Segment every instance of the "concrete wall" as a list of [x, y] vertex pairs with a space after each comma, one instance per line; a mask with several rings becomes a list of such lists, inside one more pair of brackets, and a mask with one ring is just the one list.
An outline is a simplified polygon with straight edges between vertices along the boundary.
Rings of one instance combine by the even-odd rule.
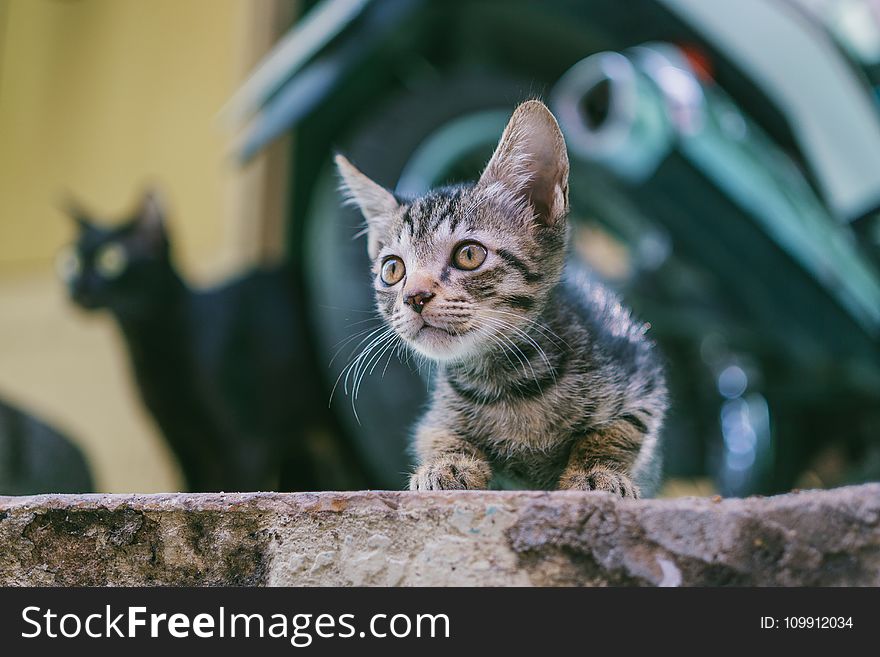
[[603, 493], [555, 492], [453, 492], [422, 494], [406, 492], [121, 496], [0, 498], [0, 585], [657, 585], [661, 586], [720, 585], [798, 586], [880, 585], [880, 483], [856, 487], [788, 494], [772, 498], [724, 499], [622, 500]]

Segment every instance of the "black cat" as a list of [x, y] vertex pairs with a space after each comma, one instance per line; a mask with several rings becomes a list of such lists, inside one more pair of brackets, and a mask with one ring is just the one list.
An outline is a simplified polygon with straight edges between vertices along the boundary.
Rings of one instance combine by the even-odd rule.
[[44, 422], [0, 399], [0, 495], [29, 495], [45, 493], [83, 493], [93, 491], [93, 483], [89, 468], [84, 456], [72, 440]]
[[59, 271], [76, 303], [86, 310], [107, 309], [114, 315], [128, 348], [133, 371], [141, 396], [179, 460], [190, 491], [245, 490], [309, 490], [351, 487], [354, 468], [346, 446], [331, 439], [332, 432], [318, 430], [325, 420], [326, 397], [320, 391], [306, 344], [304, 323], [299, 319], [296, 282], [289, 267], [255, 270], [214, 290], [192, 291], [174, 269], [162, 208], [156, 193], [147, 193], [134, 217], [115, 227], [98, 226], [75, 204], [68, 208], [79, 227], [78, 239], [59, 259]]

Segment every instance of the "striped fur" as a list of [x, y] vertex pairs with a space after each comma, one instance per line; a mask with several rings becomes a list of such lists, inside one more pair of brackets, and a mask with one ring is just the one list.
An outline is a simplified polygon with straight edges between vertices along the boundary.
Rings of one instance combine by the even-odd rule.
[[[530, 101], [517, 108], [487, 169], [475, 185], [441, 188], [415, 199], [399, 200], [358, 171], [341, 156], [336, 157], [346, 191], [366, 216], [378, 311], [410, 349], [439, 363], [430, 405], [416, 427], [414, 446], [418, 466], [410, 481], [413, 490], [485, 488], [492, 484], [543, 489], [566, 488], [607, 491], [631, 498], [652, 492], [659, 475], [658, 438], [667, 403], [663, 372], [643, 324], [636, 323], [614, 295], [572, 264], [566, 265], [568, 161], [562, 136], [550, 112], [538, 101]], [[452, 262], [458, 244], [474, 239], [488, 249], [485, 261], [473, 271], [460, 270]], [[401, 282], [389, 286], [381, 280], [381, 265], [388, 256], [401, 257], [407, 270]], [[434, 295], [417, 313], [405, 300], [417, 293]]]

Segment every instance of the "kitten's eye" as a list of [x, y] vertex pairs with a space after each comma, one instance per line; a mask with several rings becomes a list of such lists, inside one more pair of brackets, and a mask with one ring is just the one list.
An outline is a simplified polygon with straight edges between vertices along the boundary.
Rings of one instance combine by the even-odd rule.
[[482, 245], [476, 242], [468, 242], [458, 246], [454, 251], [452, 260], [455, 267], [464, 270], [473, 270], [482, 265], [487, 256], [487, 249]]
[[405, 266], [402, 260], [396, 256], [390, 256], [383, 261], [381, 272], [381, 279], [385, 284], [390, 286], [395, 284], [401, 280], [405, 273]]
[[111, 244], [101, 249], [96, 256], [94, 261], [97, 272], [103, 277], [107, 279], [112, 279], [121, 275], [125, 269], [128, 263], [128, 257], [124, 247], [118, 244]]
[[57, 255], [55, 265], [57, 274], [64, 282], [70, 282], [79, 276], [82, 270], [82, 261], [75, 248], [69, 246], [64, 248]]

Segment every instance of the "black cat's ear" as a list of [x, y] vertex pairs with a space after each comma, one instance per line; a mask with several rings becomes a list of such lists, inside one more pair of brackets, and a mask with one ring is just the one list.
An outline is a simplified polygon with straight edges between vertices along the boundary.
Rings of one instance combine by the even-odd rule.
[[72, 219], [77, 225], [82, 232], [90, 227], [92, 223], [89, 215], [75, 197], [69, 191], [65, 191], [58, 195], [57, 206], [61, 212]]
[[341, 188], [347, 199], [358, 206], [367, 222], [368, 252], [372, 259], [376, 258], [382, 246], [382, 237], [385, 228], [399, 208], [399, 203], [393, 194], [361, 172], [343, 156], [338, 154], [335, 158], [335, 162], [342, 180]]
[[156, 245], [162, 245], [166, 243], [165, 212], [165, 204], [161, 193], [156, 188], [148, 188], [143, 195], [133, 221], [137, 229], [138, 234]]
[[164, 202], [161, 194], [156, 188], [148, 188], [144, 193], [138, 210], [137, 219], [138, 223], [145, 228], [155, 230], [161, 230], [164, 228], [165, 216]]
[[547, 107], [540, 101], [532, 100], [523, 103], [517, 107], [507, 125], [493, 155], [479, 180], [478, 187], [485, 189], [488, 193], [513, 194], [518, 202], [528, 202], [537, 220], [548, 225], [553, 225], [563, 220], [568, 211], [568, 188], [569, 162], [564, 139], [557, 122]]

